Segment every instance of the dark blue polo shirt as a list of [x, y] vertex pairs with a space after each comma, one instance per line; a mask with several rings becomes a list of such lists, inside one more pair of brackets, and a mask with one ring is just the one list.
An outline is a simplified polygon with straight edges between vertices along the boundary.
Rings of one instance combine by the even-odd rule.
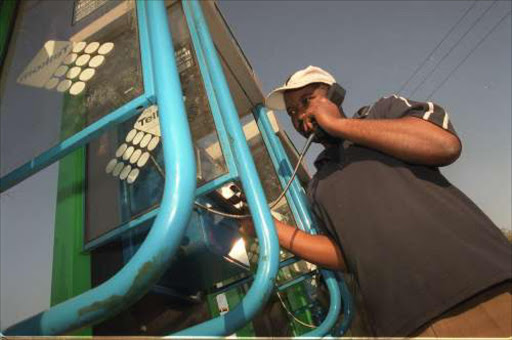
[[[356, 277], [371, 326], [376, 336], [406, 336], [433, 318], [470, 297], [494, 285], [512, 279], [512, 256], [511, 245], [488, 217], [466, 196], [446, 179], [437, 168], [410, 164], [375, 150], [345, 141], [338, 145], [324, 150], [316, 160], [317, 172], [309, 184], [308, 193], [314, 212], [323, 223], [325, 229], [340, 245], [350, 272]], [[449, 115], [443, 108], [430, 102], [417, 102], [394, 96], [379, 99], [373, 106], [360, 109], [353, 119], [392, 119], [410, 116], [425, 120], [455, 134]]]

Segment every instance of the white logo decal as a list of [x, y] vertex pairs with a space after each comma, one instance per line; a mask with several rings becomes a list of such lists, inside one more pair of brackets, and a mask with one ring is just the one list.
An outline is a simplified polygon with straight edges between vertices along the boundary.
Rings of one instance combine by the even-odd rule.
[[126, 135], [125, 140], [116, 151], [115, 158], [111, 159], [107, 165], [105, 170], [107, 174], [112, 173], [113, 177], [118, 177], [122, 180], [126, 180], [128, 184], [132, 184], [138, 177], [140, 173], [140, 169], [146, 165], [149, 159], [156, 167], [163, 177], [163, 171], [153, 157], [151, 153], [160, 143], [160, 126], [158, 116], [158, 109], [156, 105], [153, 105], [144, 110], [135, 123], [133, 129]]
[[150, 133], [157, 136], [161, 136], [158, 112], [158, 109], [156, 105], [153, 105], [145, 110], [137, 120], [134, 126], [134, 128], [144, 132]]
[[32, 60], [17, 80], [20, 84], [41, 88], [49, 81], [66, 56], [72, 51], [72, 43], [67, 41], [57, 41], [51, 40], [46, 42], [44, 46]]
[[75, 95], [82, 93], [86, 86], [86, 82], [90, 80], [94, 75], [97, 67], [103, 64], [105, 60], [105, 55], [109, 54], [114, 48], [114, 44], [110, 42], [103, 43], [95, 42], [88, 43], [84, 42], [76, 42], [48, 40], [43, 47], [32, 60], [18, 78], [17, 82], [23, 85], [63, 92], [69, 91], [70, 94]]

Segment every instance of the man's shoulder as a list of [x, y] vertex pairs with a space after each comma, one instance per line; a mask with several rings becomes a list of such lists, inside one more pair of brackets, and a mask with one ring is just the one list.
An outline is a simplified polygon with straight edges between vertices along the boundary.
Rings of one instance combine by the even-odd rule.
[[390, 109], [393, 101], [397, 100], [399, 97], [394, 94], [389, 95], [381, 97], [367, 105], [361, 107], [354, 113], [353, 118], [355, 119], [359, 119], [373, 116], [373, 114], [376, 111], [382, 112], [381, 111]]

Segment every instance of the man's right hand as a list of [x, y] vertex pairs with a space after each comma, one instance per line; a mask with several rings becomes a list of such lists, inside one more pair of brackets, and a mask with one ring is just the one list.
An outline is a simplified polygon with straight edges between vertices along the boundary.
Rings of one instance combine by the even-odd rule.
[[[274, 219], [274, 222], [280, 246], [309, 262], [313, 263], [326, 268], [337, 270], [341, 270], [345, 269], [345, 264], [341, 252], [335, 242], [325, 235], [313, 235], [304, 232], [293, 226], [285, 224]], [[244, 235], [252, 237], [256, 237], [254, 226], [252, 218], [245, 218], [240, 220], [240, 232]]]

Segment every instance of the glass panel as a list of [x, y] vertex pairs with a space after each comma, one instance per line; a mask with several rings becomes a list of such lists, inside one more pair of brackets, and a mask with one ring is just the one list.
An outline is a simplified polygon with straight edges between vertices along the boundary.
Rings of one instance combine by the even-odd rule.
[[198, 186], [210, 181], [227, 172], [227, 168], [220, 144], [206, 93], [195, 53], [181, 3], [178, 2], [173, 5], [169, 12], [169, 20], [178, 68], [184, 96], [186, 109], [196, 152], [196, 156], [198, 175]]
[[[135, 8], [132, 1], [110, 1], [99, 6], [88, 7], [88, 14], [73, 25], [73, 17], [76, 13], [75, 1], [25, 1], [20, 3], [17, 19], [2, 74], [0, 98], [2, 144], [12, 146], [3, 157], [3, 173], [23, 164], [54, 145], [143, 93], [143, 88]], [[27, 134], [31, 138], [19, 138]]]
[[[87, 169], [86, 228], [85, 237], [86, 243], [151, 210], [158, 206], [163, 193], [165, 170], [160, 140], [158, 113], [157, 106], [145, 110], [140, 115], [109, 131], [96, 140], [89, 143], [87, 150]], [[222, 152], [202, 79], [180, 2], [170, 7], [169, 20], [171, 26], [176, 59], [184, 96], [185, 104], [194, 144], [197, 167], [198, 186], [228, 172]]]
[[[282, 191], [282, 188], [266, 147], [262, 138], [256, 122], [252, 114], [248, 114], [241, 119], [245, 135], [255, 162], [256, 168], [264, 190], [267, 200], [269, 204], [279, 197]], [[291, 225], [295, 225], [295, 222], [286, 198], [283, 198], [277, 206], [272, 210], [279, 215], [278, 218], [283, 222]]]
[[[252, 114], [247, 114], [241, 120], [244, 133], [249, 145], [250, 150], [255, 162], [257, 172], [261, 182], [269, 205], [281, 194], [282, 190], [279, 180], [256, 122]], [[239, 180], [235, 182], [231, 182], [223, 186], [216, 191], [218, 194], [209, 195], [218, 210], [229, 213], [238, 214], [245, 214], [249, 213], [241, 188], [243, 188]], [[295, 220], [285, 197], [283, 198], [276, 207], [272, 209], [274, 216], [281, 221], [290, 225], [295, 225]], [[224, 210], [229, 209], [229, 211]]]

